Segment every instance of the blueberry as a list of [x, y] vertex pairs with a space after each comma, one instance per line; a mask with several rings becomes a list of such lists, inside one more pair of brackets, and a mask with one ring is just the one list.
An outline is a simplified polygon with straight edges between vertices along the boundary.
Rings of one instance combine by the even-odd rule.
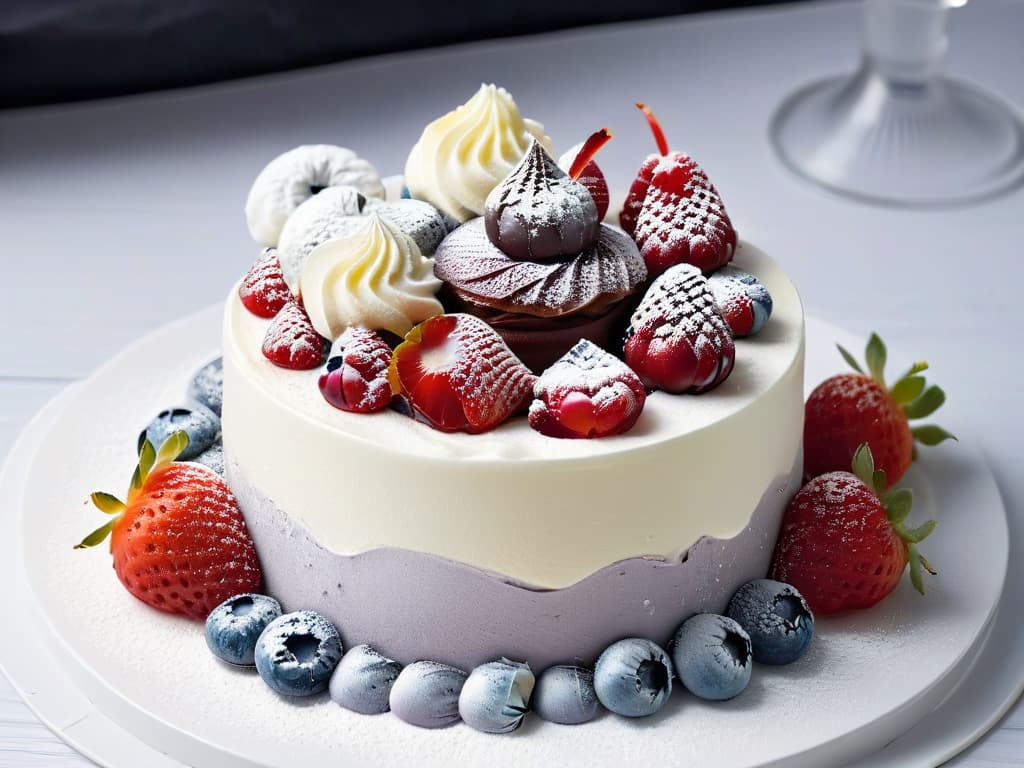
[[527, 664], [503, 659], [499, 661], [485, 663], [473, 669], [463, 686], [459, 698], [458, 707], [459, 713], [464, 722], [475, 729], [487, 733], [509, 733], [520, 726], [529, 708], [529, 702], [534, 687], [535, 677]]
[[407, 185], [402, 185], [400, 193], [400, 199], [412, 199], [412, 195]]
[[698, 697], [713, 700], [723, 700], [733, 698], [745, 689], [751, 677], [752, 665], [750, 638], [740, 625], [730, 618], [714, 614], [698, 614], [691, 617], [678, 628], [670, 645], [678, 676], [685, 687]]
[[389, 698], [392, 687], [402, 668], [401, 664], [384, 656], [369, 646], [364, 644], [350, 649], [343, 657], [330, 679], [329, 688], [331, 699], [341, 706], [363, 714], [377, 714], [389, 711]]
[[468, 674], [464, 671], [441, 663], [429, 661], [417, 661], [403, 668], [391, 690], [389, 701], [392, 712], [405, 722], [425, 728], [435, 728], [449, 725], [459, 720], [459, 697]]
[[255, 664], [255, 649], [257, 641], [264, 629], [275, 619], [281, 615], [281, 606], [275, 599], [262, 595], [246, 593], [233, 596], [212, 610], [206, 621], [205, 634], [207, 644], [215, 656], [231, 665], [250, 666]]
[[194, 459], [195, 462], [205, 465], [223, 477], [225, 473], [224, 456], [222, 443], [219, 440]]
[[220, 431], [220, 418], [203, 406], [190, 407], [175, 407], [163, 410], [154, 418], [140, 434], [138, 440], [139, 451], [147, 438], [158, 449], [165, 439], [175, 431], [182, 430], [188, 435], [189, 444], [178, 458], [182, 460], [194, 459], [214, 444]]
[[541, 719], [551, 722], [572, 725], [591, 721], [597, 714], [600, 706], [594, 687], [594, 673], [587, 668], [571, 665], [561, 665], [548, 668], [538, 677], [531, 702], [532, 709]]
[[189, 399], [199, 403], [204, 406], [219, 417], [221, 413], [223, 382], [223, 357], [218, 357], [197, 371], [190, 382], [187, 395]]
[[672, 663], [667, 653], [653, 642], [640, 638], [628, 638], [617, 642], [607, 648], [598, 659], [594, 672], [594, 685], [598, 700], [608, 709], [618, 714], [629, 717], [639, 717], [655, 714], [667, 701], [671, 693], [673, 672]]
[[766, 579], [758, 579], [747, 583], [736, 592], [729, 603], [726, 613], [740, 625], [750, 635], [754, 660], [760, 663], [779, 665], [787, 664], [799, 658], [804, 652], [812, 639], [814, 623], [813, 615], [807, 603], [795, 588], [782, 582]]
[[255, 661], [258, 672], [266, 684], [281, 695], [308, 696], [324, 691], [335, 668], [342, 657], [342, 644], [336, 628], [324, 616], [312, 611], [301, 611], [280, 616], [267, 626], [256, 643]]

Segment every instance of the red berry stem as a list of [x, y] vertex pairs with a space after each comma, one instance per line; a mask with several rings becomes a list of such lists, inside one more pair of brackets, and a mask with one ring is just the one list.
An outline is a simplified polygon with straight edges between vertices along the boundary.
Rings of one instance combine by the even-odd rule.
[[636, 106], [643, 112], [650, 126], [656, 142], [660, 155], [665, 156], [669, 154], [669, 149], [667, 141], [663, 131], [659, 123], [650, 109], [643, 102], [636, 102]]
[[607, 128], [603, 128], [588, 137], [584, 143], [572, 164], [569, 170], [569, 176], [574, 181], [578, 180], [581, 175], [588, 164], [596, 154], [613, 136]]

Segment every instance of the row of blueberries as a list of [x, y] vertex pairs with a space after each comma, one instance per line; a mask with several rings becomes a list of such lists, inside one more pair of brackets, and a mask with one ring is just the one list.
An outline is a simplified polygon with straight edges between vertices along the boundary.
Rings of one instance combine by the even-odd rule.
[[643, 717], [658, 712], [671, 696], [673, 677], [698, 698], [723, 701], [741, 693], [750, 681], [753, 661], [773, 665], [787, 664], [801, 657], [813, 636], [813, 615], [801, 595], [790, 585], [762, 578], [745, 584], [733, 596], [724, 615], [697, 614], [682, 622], [665, 650], [646, 638], [624, 638], [602, 652], [593, 670], [573, 664], [548, 667], [536, 678], [527, 664], [503, 659], [478, 666], [469, 673], [435, 661], [418, 661], [404, 667], [364, 644], [344, 652], [336, 626], [312, 610], [283, 614], [278, 601], [264, 595], [244, 594], [232, 597], [212, 611], [206, 623], [206, 642], [215, 656], [231, 665], [253, 667], [275, 692], [288, 696], [310, 696], [329, 689], [333, 702], [366, 715], [393, 711], [399, 718], [414, 725], [431, 728], [462, 721], [482, 732], [501, 733], [516, 730], [530, 710], [549, 723], [580, 724], [595, 718], [601, 706], [625, 717]]
[[192, 377], [187, 390], [185, 403], [162, 410], [147, 424], [138, 437], [139, 450], [146, 438], [155, 446], [160, 446], [174, 431], [185, 431], [189, 440], [188, 445], [178, 458], [182, 461], [194, 461], [205, 465], [224, 476], [224, 457], [220, 438], [223, 389], [223, 367], [222, 358], [218, 357], [198, 370]]

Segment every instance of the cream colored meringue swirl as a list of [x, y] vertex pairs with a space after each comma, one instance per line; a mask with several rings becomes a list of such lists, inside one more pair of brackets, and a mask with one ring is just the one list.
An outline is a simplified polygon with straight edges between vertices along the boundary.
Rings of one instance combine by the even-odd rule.
[[411, 151], [405, 167], [405, 181], [413, 197], [427, 201], [459, 221], [464, 221], [483, 214], [485, 199], [492, 189], [506, 177], [521, 160], [534, 137], [551, 153], [552, 144], [540, 123], [522, 117], [516, 104], [507, 91], [494, 85], [483, 84], [468, 102], [429, 124]]
[[302, 270], [299, 289], [306, 310], [317, 333], [334, 341], [349, 327], [360, 326], [403, 335], [416, 324], [442, 312], [443, 308], [434, 295], [442, 283], [433, 275], [433, 260], [422, 255], [414, 240], [378, 214], [370, 214], [361, 229], [349, 236], [326, 241], [314, 249]]

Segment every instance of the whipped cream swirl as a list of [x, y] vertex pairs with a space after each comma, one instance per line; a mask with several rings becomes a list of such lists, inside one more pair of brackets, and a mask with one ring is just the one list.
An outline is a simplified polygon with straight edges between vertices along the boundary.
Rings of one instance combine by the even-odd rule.
[[301, 273], [299, 289], [306, 310], [317, 333], [334, 341], [349, 327], [360, 326], [403, 335], [416, 324], [444, 311], [435, 294], [442, 283], [433, 275], [433, 260], [422, 255], [415, 241], [386, 219], [374, 213], [366, 217], [366, 223], [350, 236], [329, 240], [316, 247], [310, 255]]
[[420, 139], [412, 149], [406, 163], [405, 180], [412, 196], [430, 203], [461, 222], [483, 214], [487, 195], [519, 164], [534, 137], [550, 152], [552, 144], [540, 123], [522, 117], [512, 97], [503, 88], [484, 84], [468, 102], [427, 125]]

